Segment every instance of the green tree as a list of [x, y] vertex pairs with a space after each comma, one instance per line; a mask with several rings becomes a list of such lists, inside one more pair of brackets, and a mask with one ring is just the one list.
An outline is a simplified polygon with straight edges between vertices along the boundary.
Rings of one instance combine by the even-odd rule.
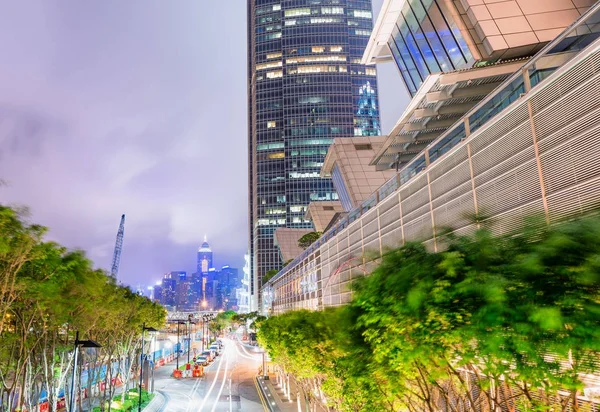
[[320, 238], [322, 234], [321, 232], [309, 232], [301, 237], [298, 241], [298, 246], [303, 249], [307, 249], [309, 246]]
[[[95, 339], [104, 346], [89, 358], [85, 351], [81, 352], [81, 365], [94, 365], [98, 362], [105, 363], [127, 356], [131, 359], [138, 359], [142, 323], [161, 329], [167, 317], [164, 308], [117, 285], [102, 271], [93, 269], [92, 264], [82, 251], [71, 251], [53, 242], [44, 242], [42, 238], [45, 228], [25, 223], [23, 215], [12, 209], [0, 206], [0, 320], [2, 324], [0, 334], [0, 409], [7, 410], [26, 407], [29, 411], [35, 409], [42, 387], [47, 390], [50, 405], [55, 405], [60, 391], [68, 380], [73, 369], [73, 357], [72, 346], [76, 331], [87, 338]], [[131, 361], [123, 374], [129, 374], [137, 365]], [[107, 391], [112, 394], [111, 376], [107, 376]], [[16, 400], [10, 395], [18, 390], [19, 396]]]
[[272, 270], [267, 271], [263, 277], [262, 283], [264, 284], [274, 277], [280, 271], [276, 269], [272, 269]]
[[[373, 410], [450, 411], [481, 409], [526, 410], [579, 410], [577, 398], [582, 388], [581, 375], [599, 373], [597, 361], [600, 350], [600, 217], [592, 216], [549, 227], [533, 224], [507, 236], [494, 236], [485, 226], [470, 236], [446, 235], [444, 252], [432, 253], [421, 244], [410, 243], [385, 255], [381, 264], [368, 276], [356, 281], [352, 302], [346, 307], [320, 312], [295, 311], [272, 317], [260, 323], [258, 339], [284, 371], [296, 375], [307, 398], [321, 400], [341, 411]], [[319, 389], [326, 395], [319, 399]]]

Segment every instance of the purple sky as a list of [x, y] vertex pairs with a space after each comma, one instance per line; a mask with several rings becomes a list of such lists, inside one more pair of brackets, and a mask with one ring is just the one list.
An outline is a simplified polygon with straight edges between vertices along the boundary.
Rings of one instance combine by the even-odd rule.
[[[98, 267], [109, 268], [121, 213], [127, 214], [124, 245], [119, 278], [130, 285], [151, 285], [169, 270], [194, 270], [196, 251], [206, 233], [215, 255], [215, 264], [241, 267], [247, 246], [246, 21], [246, 4], [244, 0], [222, 1], [192, 0], [140, 0], [64, 1], [26, 0], [1, 2], [0, 7], [0, 133], [0, 178], [8, 184], [0, 189], [0, 203], [29, 206], [33, 221], [51, 227], [50, 238], [69, 246], [85, 249]], [[384, 133], [390, 130], [408, 100], [393, 64], [380, 67], [379, 83]], [[376, 16], [383, 0], [373, 0]]]

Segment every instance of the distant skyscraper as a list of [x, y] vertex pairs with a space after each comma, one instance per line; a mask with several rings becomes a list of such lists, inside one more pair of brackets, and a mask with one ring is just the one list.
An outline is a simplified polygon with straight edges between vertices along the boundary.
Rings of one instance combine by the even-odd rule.
[[197, 272], [207, 276], [210, 268], [213, 268], [213, 254], [211, 249], [207, 241], [207, 237], [205, 235], [204, 241], [198, 251], [197, 256]]
[[178, 278], [177, 277], [173, 278], [172, 273], [168, 273], [164, 275], [162, 282], [162, 288], [161, 293], [162, 291], [161, 303], [166, 306], [174, 306], [175, 304], [176, 287]]
[[251, 269], [250, 294], [256, 298], [263, 277], [267, 270], [281, 268], [279, 253], [273, 242], [273, 234], [276, 227], [311, 228], [311, 224], [305, 217], [308, 203], [317, 200], [336, 200], [337, 196], [330, 179], [320, 178], [320, 170], [329, 146], [335, 137], [369, 136], [380, 134], [377, 95], [376, 69], [359, 64], [373, 26], [371, 0], [248, 0], [249, 197], [250, 265]]

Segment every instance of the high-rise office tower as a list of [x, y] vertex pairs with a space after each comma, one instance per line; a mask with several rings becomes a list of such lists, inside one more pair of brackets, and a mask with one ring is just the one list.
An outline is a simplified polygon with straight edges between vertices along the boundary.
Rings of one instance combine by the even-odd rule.
[[366, 67], [360, 63], [373, 26], [371, 0], [248, 0], [249, 198], [251, 275], [250, 294], [256, 299], [263, 275], [269, 270], [281, 267], [279, 252], [273, 243], [273, 232], [277, 227], [310, 228], [312, 224], [304, 218], [310, 201], [338, 199], [331, 181], [320, 177], [320, 170], [329, 145], [335, 137], [367, 136], [380, 134], [375, 67]]
[[200, 273], [204, 275], [208, 275], [209, 269], [213, 267], [213, 253], [207, 241], [207, 237], [205, 235], [204, 241], [198, 251], [197, 256], [197, 273]]

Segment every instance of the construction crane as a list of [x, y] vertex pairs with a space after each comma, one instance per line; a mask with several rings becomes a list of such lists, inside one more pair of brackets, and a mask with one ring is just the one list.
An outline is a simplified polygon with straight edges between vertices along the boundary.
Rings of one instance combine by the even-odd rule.
[[117, 235], [116, 240], [113, 258], [111, 272], [111, 276], [115, 279], [117, 279], [123, 242], [124, 233], [125, 213], [121, 217], [120, 223]]

